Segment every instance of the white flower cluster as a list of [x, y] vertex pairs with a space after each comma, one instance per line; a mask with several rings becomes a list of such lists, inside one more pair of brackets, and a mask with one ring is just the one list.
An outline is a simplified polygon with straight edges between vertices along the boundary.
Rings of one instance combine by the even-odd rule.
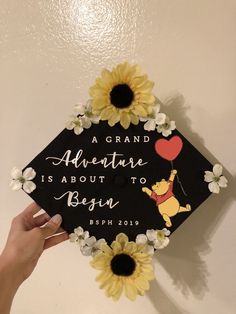
[[223, 167], [219, 164], [215, 164], [212, 172], [210, 171], [205, 171], [204, 181], [208, 183], [208, 187], [210, 191], [210, 192], [218, 194], [220, 192], [220, 188], [224, 188], [227, 187], [228, 180], [227, 180], [225, 176], [222, 175], [223, 171]]
[[95, 256], [101, 252], [101, 250], [100, 248], [102, 243], [106, 243], [105, 239], [95, 240], [97, 239], [93, 236], [90, 237], [88, 231], [84, 231], [82, 227], [76, 227], [78, 228], [74, 229], [74, 233], [69, 234], [70, 242], [76, 243], [79, 245], [81, 253], [86, 256], [90, 256], [94, 257]]
[[100, 117], [93, 114], [92, 111], [91, 105], [91, 101], [90, 100], [84, 105], [76, 105], [74, 108], [74, 114], [71, 115], [67, 123], [66, 124], [66, 128], [69, 130], [74, 130], [75, 135], [79, 135], [84, 131], [82, 130], [87, 129], [91, 127], [92, 123], [97, 124], [99, 123]]
[[169, 243], [169, 239], [168, 236], [170, 235], [170, 231], [165, 228], [161, 229], [163, 230], [153, 230], [155, 229], [148, 230], [147, 229], [146, 234], [141, 234], [137, 235], [136, 239], [136, 243], [139, 244], [145, 245], [145, 252], [151, 255], [155, 254], [154, 253], [154, 250], [157, 249], [157, 250], [165, 248]]
[[30, 193], [34, 191], [36, 189], [36, 185], [32, 180], [35, 178], [36, 174], [35, 170], [31, 167], [26, 168], [22, 174], [22, 170], [19, 169], [15, 167], [11, 170], [11, 175], [12, 181], [11, 179], [10, 186], [13, 191], [21, 190], [19, 189], [23, 188], [23, 189], [26, 193]]
[[167, 115], [163, 113], [160, 113], [160, 104], [156, 104], [156, 105], [152, 113], [152, 114], [145, 118], [140, 118], [140, 121], [146, 122], [144, 125], [144, 129], [147, 131], [153, 131], [156, 129], [158, 133], [163, 133], [161, 134], [165, 137], [167, 137], [172, 134], [172, 131], [177, 128], [176, 127], [175, 121], [171, 121]]

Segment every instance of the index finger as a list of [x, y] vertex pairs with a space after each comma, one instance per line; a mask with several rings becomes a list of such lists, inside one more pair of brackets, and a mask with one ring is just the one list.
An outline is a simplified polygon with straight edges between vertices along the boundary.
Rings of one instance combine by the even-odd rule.
[[22, 214], [25, 215], [25, 214], [34, 216], [37, 213], [41, 210], [41, 207], [35, 202], [32, 203], [23, 210]]

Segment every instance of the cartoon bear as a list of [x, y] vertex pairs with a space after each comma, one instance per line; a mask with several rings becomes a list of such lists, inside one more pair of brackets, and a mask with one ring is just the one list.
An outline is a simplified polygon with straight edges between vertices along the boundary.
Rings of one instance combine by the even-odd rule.
[[168, 180], [167, 182], [164, 178], [160, 182], [156, 182], [156, 184], [152, 185], [152, 190], [146, 187], [143, 187], [142, 190], [144, 192], [152, 199], [155, 201], [159, 211], [163, 218], [167, 227], [171, 227], [172, 225], [170, 217], [172, 217], [181, 212], [186, 212], [191, 211], [191, 207], [190, 204], [187, 204], [186, 207], [180, 206], [179, 202], [176, 198], [173, 193], [173, 183], [176, 173], [177, 175], [177, 170], [172, 170]]

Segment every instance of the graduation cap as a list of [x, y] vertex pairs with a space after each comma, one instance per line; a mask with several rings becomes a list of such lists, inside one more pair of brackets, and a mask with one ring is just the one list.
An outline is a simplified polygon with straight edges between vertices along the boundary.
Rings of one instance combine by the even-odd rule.
[[[23, 189], [51, 216], [59, 213], [63, 219], [62, 226], [71, 236], [71, 241], [79, 243], [83, 254], [94, 256], [94, 267], [100, 269], [96, 265], [107, 253], [109, 247], [112, 253], [110, 263], [113, 274], [126, 278], [132, 275], [135, 270], [135, 253], [127, 254], [135, 251], [151, 255], [150, 247], [157, 249], [167, 245], [167, 236], [175, 231], [208, 197], [214, 189], [219, 189], [219, 179], [222, 187], [227, 185], [227, 180], [220, 177], [220, 170], [218, 166], [218, 177], [209, 171], [213, 166], [175, 127], [175, 123], [164, 114], [160, 112], [160, 108], [151, 92], [153, 85], [145, 76], [140, 74], [138, 67], [126, 63], [117, 66], [112, 72], [104, 70], [94, 86], [90, 88], [91, 101], [85, 106], [77, 106], [75, 114], [71, 116], [64, 130], [24, 168]], [[148, 289], [142, 288], [135, 283], [132, 293], [127, 289], [126, 294], [131, 300]], [[108, 282], [107, 294], [115, 299], [119, 298], [121, 288], [114, 291], [108, 287], [113, 284]], [[132, 243], [129, 249], [125, 249], [127, 243]], [[148, 246], [149, 250], [144, 249], [144, 243]], [[118, 253], [112, 254], [119, 247]], [[104, 239], [98, 243], [96, 239]]]
[[62, 226], [68, 233], [72, 233], [74, 229], [80, 226], [98, 239], [103, 238], [110, 244], [120, 232], [127, 234], [131, 240], [135, 240], [136, 236], [144, 233], [149, 229], [162, 229], [166, 227], [172, 232], [184, 222], [211, 193], [204, 181], [204, 170], [213, 168], [211, 163], [197, 151], [176, 129], [170, 139], [165, 139], [155, 131], [147, 132], [143, 129], [142, 123], [136, 126], [131, 126], [127, 132], [120, 126], [109, 127], [105, 121], [96, 124], [78, 136], [73, 132], [65, 129], [41, 152], [25, 167], [34, 169], [37, 174], [34, 180], [37, 188], [29, 195], [51, 216], [60, 213], [63, 218]]

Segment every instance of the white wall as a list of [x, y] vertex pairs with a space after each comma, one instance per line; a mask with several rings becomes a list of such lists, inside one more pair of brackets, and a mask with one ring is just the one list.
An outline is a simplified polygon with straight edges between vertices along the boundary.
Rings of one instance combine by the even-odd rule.
[[87, 99], [89, 87], [103, 67], [111, 67], [124, 60], [141, 64], [143, 69], [155, 83], [155, 92], [164, 105], [162, 110], [176, 120], [179, 130], [212, 162], [220, 161], [225, 167], [225, 175], [229, 178], [230, 187], [218, 196], [213, 195], [197, 210], [171, 238], [171, 244], [155, 258], [156, 279], [147, 295], [133, 303], [123, 298], [118, 304], [107, 299], [94, 281], [97, 274], [89, 265], [88, 261], [71, 243], [65, 243], [48, 251], [42, 256], [34, 273], [18, 292], [12, 310], [12, 314], [73, 314], [77, 313], [88, 314], [128, 313], [133, 314], [153, 313], [176, 314], [184, 313], [199, 314], [232, 314], [236, 312], [235, 266], [236, 262], [235, 227], [236, 216], [235, 205], [236, 185], [235, 181], [236, 113], [236, 0], [76, 0], [34, 1], [0, 0], [0, 140], [1, 144], [0, 207], [0, 249], [4, 247], [11, 219], [32, 200], [22, 192], [14, 193], [8, 189], [9, 173], [12, 166], [23, 167], [61, 130], [74, 105]]

